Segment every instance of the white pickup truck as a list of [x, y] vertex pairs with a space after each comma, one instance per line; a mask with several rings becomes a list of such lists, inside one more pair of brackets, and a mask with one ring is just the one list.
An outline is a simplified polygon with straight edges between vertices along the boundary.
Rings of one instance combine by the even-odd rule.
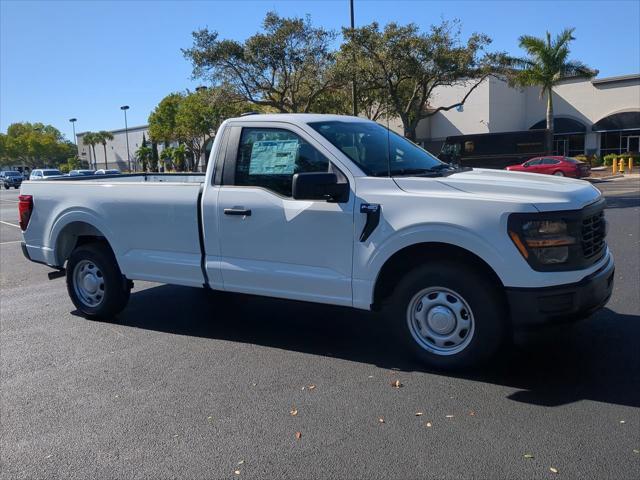
[[65, 272], [70, 296], [78, 310], [89, 317], [111, 318], [126, 306], [134, 279], [353, 307], [368, 310], [381, 310], [403, 345], [430, 366], [447, 369], [474, 365], [495, 353], [515, 329], [583, 318], [605, 305], [613, 290], [614, 262], [605, 241], [604, 200], [598, 190], [585, 181], [525, 173], [452, 167], [374, 122], [354, 117], [302, 114], [247, 115], [225, 121], [215, 139], [206, 174], [141, 174], [63, 178], [22, 183], [19, 207], [25, 257]]

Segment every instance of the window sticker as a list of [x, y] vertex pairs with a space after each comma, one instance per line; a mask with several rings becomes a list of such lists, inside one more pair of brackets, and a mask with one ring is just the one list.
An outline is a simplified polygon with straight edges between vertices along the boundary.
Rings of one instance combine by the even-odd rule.
[[298, 140], [295, 139], [291, 140], [264, 140], [253, 143], [251, 154], [250, 163], [249, 174], [260, 175], [293, 174], [295, 169], [295, 164], [298, 147]]

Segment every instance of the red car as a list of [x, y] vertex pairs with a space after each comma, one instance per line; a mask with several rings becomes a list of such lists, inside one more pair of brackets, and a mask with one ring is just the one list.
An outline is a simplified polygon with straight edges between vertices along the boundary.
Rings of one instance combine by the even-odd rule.
[[514, 165], [506, 167], [507, 170], [512, 171], [547, 174], [551, 175], [572, 177], [573, 178], [581, 178], [590, 176], [590, 165], [570, 157], [560, 156], [546, 156], [533, 158], [520, 165]]

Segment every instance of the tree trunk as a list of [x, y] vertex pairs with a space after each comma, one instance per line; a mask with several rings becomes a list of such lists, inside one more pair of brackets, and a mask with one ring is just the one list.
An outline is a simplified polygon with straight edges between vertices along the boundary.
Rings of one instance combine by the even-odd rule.
[[103, 144], [104, 151], [105, 157], [104, 161], [105, 165], [105, 170], [108, 169], [107, 158], [107, 153], [106, 144]]
[[549, 134], [547, 138], [547, 144], [546, 149], [549, 154], [553, 153], [554, 118], [553, 107], [552, 93], [552, 88], [547, 88], [547, 97], [546, 124], [548, 131], [549, 129]]

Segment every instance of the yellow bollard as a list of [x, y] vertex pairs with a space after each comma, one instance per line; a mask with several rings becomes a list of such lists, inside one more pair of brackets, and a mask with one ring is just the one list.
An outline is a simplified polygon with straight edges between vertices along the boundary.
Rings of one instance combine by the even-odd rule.
[[623, 174], [625, 169], [624, 160], [621, 158], [619, 162], [619, 172]]
[[617, 172], [617, 159], [614, 158], [612, 161], [612, 173], [614, 176]]
[[633, 169], [633, 157], [629, 157], [628, 162], [628, 173], [631, 174]]

